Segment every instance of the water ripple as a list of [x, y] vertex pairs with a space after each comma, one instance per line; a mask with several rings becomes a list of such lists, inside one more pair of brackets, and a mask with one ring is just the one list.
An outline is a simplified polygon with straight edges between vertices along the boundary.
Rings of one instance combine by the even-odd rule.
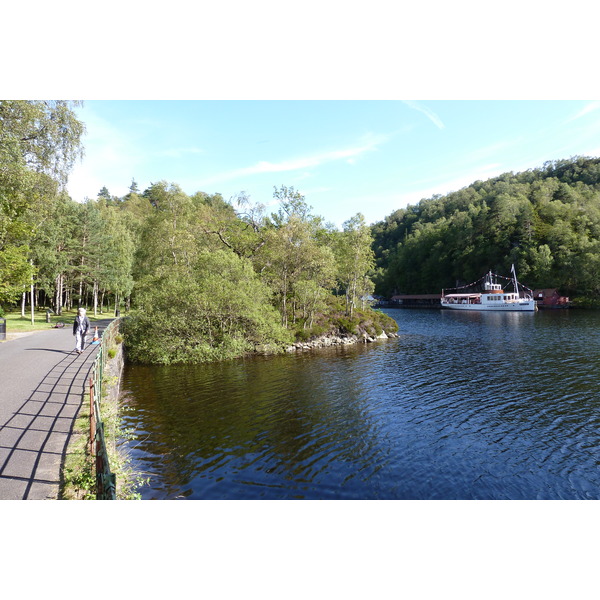
[[400, 323], [401, 337], [386, 342], [278, 357], [261, 357], [198, 367], [127, 367], [124, 378], [124, 400], [132, 409], [126, 416], [126, 425], [139, 431], [140, 439], [131, 442], [134, 457], [152, 474], [151, 483], [141, 491], [144, 498], [261, 498], [532, 499], [541, 498], [587, 499], [600, 497], [599, 454], [600, 407], [597, 392], [600, 387], [600, 315], [593, 312], [550, 311], [533, 315], [473, 314], [407, 310], [390, 312]]

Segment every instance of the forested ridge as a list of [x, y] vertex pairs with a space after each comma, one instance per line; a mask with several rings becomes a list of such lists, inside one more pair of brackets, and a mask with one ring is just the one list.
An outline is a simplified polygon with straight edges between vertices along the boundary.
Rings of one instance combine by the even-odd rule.
[[264, 205], [252, 201], [243, 192], [231, 200], [201, 192], [188, 196], [177, 184], [159, 180], [141, 192], [134, 179], [126, 196], [114, 197], [105, 186], [96, 197], [79, 203], [69, 197], [63, 186], [74, 160], [80, 155], [84, 126], [74, 115], [72, 102], [0, 101], [0, 310], [14, 308], [20, 300], [23, 312], [33, 296], [35, 307], [49, 307], [60, 315], [63, 309], [84, 306], [94, 313], [126, 311], [125, 336], [129, 360], [152, 363], [197, 362], [240, 356], [249, 351], [277, 351], [296, 340], [334, 333], [375, 335], [398, 329], [393, 319], [370, 309], [363, 299], [373, 291], [372, 275], [374, 260], [370, 230], [360, 213], [345, 222], [341, 231], [323, 221], [293, 187], [273, 187], [278, 210], [268, 213]]
[[489, 180], [476, 182], [458, 191], [422, 200], [418, 204], [399, 209], [372, 227], [376, 260], [376, 292], [388, 297], [395, 293], [439, 293], [444, 288], [451, 288], [477, 280], [489, 270], [508, 276], [512, 263], [516, 267], [520, 281], [532, 288], [558, 288], [566, 295], [574, 297], [582, 304], [592, 304], [600, 301], [600, 158], [575, 157], [570, 159], [546, 162], [542, 167], [515, 174], [511, 172]]

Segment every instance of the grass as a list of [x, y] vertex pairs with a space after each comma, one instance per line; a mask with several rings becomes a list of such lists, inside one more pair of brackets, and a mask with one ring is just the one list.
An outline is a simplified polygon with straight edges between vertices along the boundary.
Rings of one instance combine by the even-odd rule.
[[89, 400], [85, 398], [74, 425], [73, 434], [65, 459], [62, 476], [60, 498], [70, 500], [95, 499], [95, 467], [93, 459], [89, 453]]
[[[108, 348], [108, 360], [105, 367], [100, 404], [108, 456], [111, 472], [115, 474], [117, 486], [116, 495], [118, 500], [131, 500], [142, 499], [137, 489], [147, 482], [147, 478], [133, 468], [130, 457], [121, 442], [135, 439], [133, 432], [122, 427], [122, 415], [127, 409], [118, 403], [118, 398], [112, 393], [118, 384], [118, 377], [110, 374], [110, 360], [116, 355], [117, 347]], [[84, 500], [95, 499], [95, 464], [89, 452], [89, 418], [90, 414], [89, 397], [86, 393], [74, 427], [73, 436], [67, 451], [62, 477], [60, 497], [67, 500]], [[116, 335], [115, 344], [120, 345], [123, 339], [121, 335]]]
[[[137, 489], [147, 482], [147, 478], [132, 467], [131, 457], [120, 442], [137, 439], [133, 431], [123, 427], [121, 415], [128, 410], [118, 403], [118, 399], [109, 400], [104, 392], [101, 404], [102, 419], [104, 424], [107, 451], [111, 472], [115, 474], [116, 480], [116, 495], [119, 500], [138, 500], [142, 498]], [[103, 389], [117, 385], [118, 378], [109, 376], [104, 379]]]
[[[50, 323], [46, 323], [46, 312], [41, 310], [34, 313], [34, 324], [31, 323], [31, 313], [26, 313], [26, 317], [22, 317], [20, 311], [8, 312], [2, 317], [6, 319], [6, 332], [8, 336], [11, 333], [17, 333], [44, 330], [52, 328], [58, 323], [62, 322], [67, 326], [71, 326], [77, 313], [77, 310], [67, 311], [63, 311], [63, 314], [59, 316], [52, 314], [50, 318]], [[92, 324], [96, 321], [112, 317], [113, 313], [111, 312], [95, 317], [88, 312], [87, 316]]]

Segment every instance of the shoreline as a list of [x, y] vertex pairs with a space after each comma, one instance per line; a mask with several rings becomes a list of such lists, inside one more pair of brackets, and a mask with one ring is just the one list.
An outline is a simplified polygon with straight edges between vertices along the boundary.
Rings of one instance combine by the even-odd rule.
[[314, 339], [305, 341], [299, 341], [285, 347], [284, 352], [287, 353], [339, 346], [353, 345], [359, 343], [373, 343], [379, 341], [398, 337], [399, 333], [389, 333], [384, 331], [377, 336], [369, 335], [365, 332], [358, 335], [354, 334], [326, 335], [320, 336]]

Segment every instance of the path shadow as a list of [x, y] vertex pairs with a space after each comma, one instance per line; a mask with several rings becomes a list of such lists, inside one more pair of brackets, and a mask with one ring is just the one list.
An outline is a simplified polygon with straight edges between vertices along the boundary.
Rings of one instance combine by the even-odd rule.
[[96, 353], [87, 351], [82, 355], [60, 350], [31, 348], [28, 350], [41, 350], [66, 354], [44, 377], [29, 396], [4, 424], [0, 426], [0, 499], [59, 499], [65, 457], [69, 442], [73, 434], [75, 422], [83, 403]]
[[68, 355], [74, 353], [74, 351], [59, 350], [46, 348], [26, 348], [25, 351], [42, 351], [49, 352], [60, 353]]

